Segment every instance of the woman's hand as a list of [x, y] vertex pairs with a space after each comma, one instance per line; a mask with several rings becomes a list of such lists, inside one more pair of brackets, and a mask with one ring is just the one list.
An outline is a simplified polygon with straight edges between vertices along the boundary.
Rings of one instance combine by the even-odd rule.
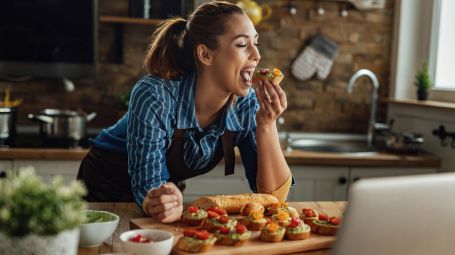
[[256, 117], [257, 126], [264, 125], [268, 125], [275, 124], [276, 119], [286, 110], [287, 106], [287, 100], [286, 95], [279, 85], [273, 83], [267, 80], [266, 81], [260, 80], [258, 85], [256, 89], [256, 94], [260, 107], [259, 111], [257, 112]]
[[148, 195], [147, 193], [148, 201], [146, 207], [147, 212], [153, 219], [163, 223], [168, 223], [173, 222], [180, 219], [183, 211], [183, 201], [182, 194], [176, 185], [171, 182], [162, 185], [158, 188], [149, 190]]

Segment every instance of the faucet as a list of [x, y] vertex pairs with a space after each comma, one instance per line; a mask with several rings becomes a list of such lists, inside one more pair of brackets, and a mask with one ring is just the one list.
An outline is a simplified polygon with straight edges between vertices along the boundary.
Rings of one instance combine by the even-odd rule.
[[358, 78], [365, 76], [369, 77], [372, 82], [371, 100], [370, 117], [368, 128], [367, 141], [368, 146], [373, 146], [373, 137], [374, 127], [376, 120], [376, 110], [378, 95], [379, 82], [376, 76], [371, 70], [365, 69], [360, 69], [351, 77], [348, 83], [347, 90], [347, 92], [351, 94], [353, 89], [353, 87]]

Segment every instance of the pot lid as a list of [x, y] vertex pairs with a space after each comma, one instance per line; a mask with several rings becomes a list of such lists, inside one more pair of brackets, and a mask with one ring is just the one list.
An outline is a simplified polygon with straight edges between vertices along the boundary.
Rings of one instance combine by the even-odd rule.
[[51, 116], [72, 117], [77, 116], [84, 116], [86, 115], [79, 112], [71, 110], [61, 109], [44, 109], [40, 111], [41, 116], [42, 115]]

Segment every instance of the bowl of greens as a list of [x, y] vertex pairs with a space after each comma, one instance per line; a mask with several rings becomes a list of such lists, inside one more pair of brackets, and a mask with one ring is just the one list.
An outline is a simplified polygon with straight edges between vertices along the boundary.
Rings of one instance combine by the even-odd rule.
[[84, 223], [79, 226], [80, 232], [79, 247], [93, 247], [101, 245], [104, 241], [110, 237], [115, 230], [118, 224], [119, 220], [119, 216], [110, 212], [105, 211], [93, 210], [84, 210], [85, 218]]

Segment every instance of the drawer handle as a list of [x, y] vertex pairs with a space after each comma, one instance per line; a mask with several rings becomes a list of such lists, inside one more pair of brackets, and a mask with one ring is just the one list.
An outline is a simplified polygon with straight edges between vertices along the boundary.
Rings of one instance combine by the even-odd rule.
[[6, 178], [6, 172], [4, 171], [0, 171], [0, 178]]

